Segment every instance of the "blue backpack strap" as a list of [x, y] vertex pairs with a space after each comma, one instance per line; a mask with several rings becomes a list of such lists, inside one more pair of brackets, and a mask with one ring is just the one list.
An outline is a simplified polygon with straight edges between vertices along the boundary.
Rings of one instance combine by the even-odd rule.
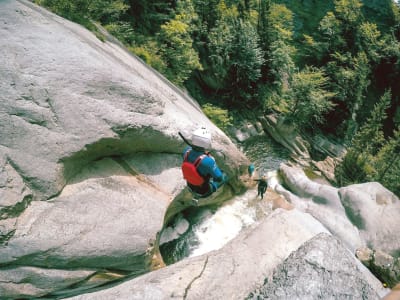
[[187, 161], [189, 155], [191, 151], [191, 149], [187, 149], [184, 155], [184, 161]]

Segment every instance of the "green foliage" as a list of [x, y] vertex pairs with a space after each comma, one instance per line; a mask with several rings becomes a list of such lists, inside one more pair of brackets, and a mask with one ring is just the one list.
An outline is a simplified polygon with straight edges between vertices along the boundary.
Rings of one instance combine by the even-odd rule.
[[135, 40], [136, 36], [134, 30], [131, 25], [127, 22], [124, 22], [120, 21], [121, 22], [110, 23], [104, 26], [107, 31], [123, 43], [127, 45], [131, 45]]
[[345, 136], [346, 140], [350, 140], [358, 127], [358, 122], [357, 118], [359, 109], [363, 106], [367, 89], [370, 83], [369, 76], [371, 72], [367, 55], [363, 52], [358, 53], [356, 57], [354, 57], [349, 53], [341, 54], [337, 52], [332, 55], [333, 60], [327, 64], [326, 68], [328, 76], [331, 78], [330, 84], [330, 88], [336, 95], [336, 100], [341, 103], [342, 110], [343, 115], [349, 115], [350, 117], [347, 121], [347, 127]]
[[161, 24], [164, 24], [174, 17], [174, 12], [175, 4], [176, 0], [129, 0], [130, 6], [130, 13], [131, 21], [135, 28], [137, 32], [149, 36], [153, 36], [159, 32]]
[[350, 26], [354, 25], [360, 22], [362, 15], [361, 11], [362, 3], [360, 0], [336, 0], [334, 1], [335, 7], [335, 13], [338, 18], [345, 23]]
[[370, 117], [368, 118], [366, 122], [354, 136], [352, 140], [352, 148], [355, 152], [359, 153], [363, 152], [367, 153], [371, 155], [375, 155], [382, 146], [385, 140], [383, 132], [383, 122], [387, 117], [386, 111], [390, 104], [391, 96], [391, 92], [386, 92], [381, 98], [379, 102], [375, 105]]
[[270, 61], [271, 59], [270, 68], [270, 74], [273, 79], [273, 83], [277, 88], [278, 90], [282, 90], [284, 91], [288, 89], [289, 82], [294, 71], [296, 67], [292, 57], [294, 56], [295, 52], [295, 48], [289, 44], [286, 43], [282, 40], [277, 40], [272, 43], [271, 46]]
[[164, 61], [160, 55], [158, 53], [159, 51], [157, 43], [153, 41], [147, 41], [146, 43], [141, 46], [133, 46], [128, 48], [129, 52], [130, 51], [139, 57], [147, 64], [155, 69], [162, 74], [166, 73], [166, 66]]
[[322, 70], [307, 67], [302, 71], [294, 74], [291, 84], [291, 88], [289, 92], [290, 96], [288, 100], [288, 104], [289, 110], [288, 119], [297, 124], [300, 128], [305, 129], [315, 128], [318, 125], [324, 122], [324, 114], [333, 108], [333, 104], [330, 100], [335, 94], [326, 90], [328, 79]]
[[88, 24], [90, 20], [99, 21], [103, 23], [118, 21], [119, 17], [128, 10], [128, 5], [125, 4], [123, 0], [115, 0], [111, 1], [101, 0], [77, 0], [73, 1], [65, 0], [36, 0], [35, 2], [50, 9], [57, 14], [83, 25]]
[[40, 5], [44, 6], [48, 8], [55, 13], [65, 18], [76, 22], [82, 24], [88, 22], [89, 0], [79, 0], [75, 1], [61, 0], [36, 0], [35, 2]]
[[231, 47], [232, 50], [230, 54], [230, 70], [229, 68], [230, 76], [229, 80], [232, 84], [235, 93], [235, 88], [238, 95], [242, 90], [249, 93], [252, 87], [261, 76], [261, 67], [264, 62], [263, 53], [258, 44], [258, 36], [253, 26], [249, 22], [240, 20], [236, 23], [234, 41]]
[[336, 177], [341, 185], [364, 182], [370, 180], [377, 180], [381, 181], [386, 177], [387, 180], [386, 185], [398, 189], [398, 184], [392, 181], [393, 179], [392, 172], [388, 172], [388, 166], [392, 167], [395, 172], [400, 169], [395, 163], [396, 153], [400, 148], [399, 132], [395, 132], [394, 137], [386, 142], [383, 132], [383, 121], [387, 118], [386, 111], [390, 104], [391, 92], [386, 92], [375, 106], [370, 116], [367, 121], [353, 137], [351, 146], [346, 154], [342, 163], [336, 168], [335, 173]]
[[375, 176], [368, 176], [368, 180], [375, 180], [380, 182], [386, 187], [400, 197], [400, 182], [399, 178], [400, 170], [400, 125], [395, 132], [393, 136], [380, 150], [376, 157], [375, 167], [376, 171]]
[[185, 4], [181, 0], [182, 11], [171, 20], [162, 25], [158, 37], [162, 57], [168, 67], [165, 71], [168, 79], [178, 85], [182, 85], [189, 77], [194, 70], [202, 70], [198, 54], [193, 47], [193, 41], [191, 37], [191, 30], [190, 23], [196, 15], [187, 0]]
[[286, 41], [290, 41], [293, 36], [293, 13], [285, 5], [277, 4], [272, 4], [270, 10], [269, 16], [271, 25], [270, 30], [270, 36], [272, 41], [281, 40]]
[[328, 12], [324, 18], [320, 22], [318, 29], [320, 35], [319, 37], [319, 41], [316, 48], [319, 54], [319, 57], [322, 58], [328, 54], [333, 53], [339, 50], [344, 48], [345, 44], [345, 40], [342, 36], [341, 22], [337, 19], [333, 12]]
[[204, 113], [215, 125], [223, 130], [225, 130], [230, 126], [231, 126], [233, 120], [226, 109], [223, 109], [214, 105], [210, 104], [207, 104], [203, 105], [202, 109]]
[[221, 19], [216, 22], [216, 26], [210, 30], [208, 48], [210, 54], [209, 57], [210, 62], [209, 67], [211, 72], [223, 86], [227, 80], [228, 73], [231, 65], [231, 56], [235, 33], [235, 22], [238, 14], [236, 9], [232, 8], [227, 8], [222, 1], [219, 7]]
[[358, 153], [350, 149], [346, 154], [342, 161], [335, 169], [335, 177], [337, 181], [339, 186], [344, 186], [355, 183], [361, 183], [366, 181], [368, 171], [368, 163], [370, 158], [363, 153]]
[[380, 54], [381, 50], [384, 45], [383, 39], [380, 39], [381, 35], [380, 31], [378, 29], [376, 24], [368, 22], [365, 22], [360, 25], [357, 36], [357, 44], [360, 50], [367, 53], [369, 60], [376, 62], [378, 62], [380, 58]]
[[129, 6], [122, 0], [111, 0], [113, 1], [105, 0], [90, 0], [88, 7], [88, 13], [91, 19], [94, 20], [99, 21], [103, 24], [107, 24], [118, 21], [121, 16], [128, 10]]
[[227, 7], [222, 0], [218, 7], [222, 19], [216, 22], [216, 27], [210, 30], [208, 48], [210, 53], [208, 66], [209, 70], [220, 84], [227, 92], [225, 97], [235, 101], [235, 105], [239, 106], [251, 100], [251, 96], [254, 88], [261, 75], [261, 68], [264, 62], [264, 54], [259, 46], [259, 38], [255, 28], [249, 20], [244, 20], [240, 19], [237, 9]]
[[284, 90], [288, 88], [288, 84], [295, 69], [295, 64], [293, 58], [296, 51], [295, 47], [291, 43], [292, 39], [293, 15], [291, 11], [286, 8], [286, 6], [274, 4], [275, 5], [271, 5], [270, 14], [270, 23], [271, 25], [269, 35], [270, 41], [269, 52], [267, 56], [269, 59], [269, 76], [272, 82], [279, 91], [283, 89]]

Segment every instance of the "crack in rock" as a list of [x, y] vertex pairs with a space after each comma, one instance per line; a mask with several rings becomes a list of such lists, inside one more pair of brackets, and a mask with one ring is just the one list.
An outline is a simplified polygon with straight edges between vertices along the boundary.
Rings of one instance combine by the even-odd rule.
[[205, 261], [204, 264], [204, 265], [200, 273], [200, 274], [193, 278], [186, 288], [185, 291], [183, 298], [184, 299], [188, 298], [187, 297], [187, 295], [191, 287], [194, 282], [195, 281], [201, 277], [204, 272], [206, 267], [208, 263], [208, 259], [209, 257], [207, 256]]

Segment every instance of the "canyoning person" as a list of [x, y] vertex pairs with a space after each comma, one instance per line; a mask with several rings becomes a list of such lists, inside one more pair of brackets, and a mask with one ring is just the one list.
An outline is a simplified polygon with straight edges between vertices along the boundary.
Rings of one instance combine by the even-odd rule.
[[227, 177], [218, 167], [214, 158], [207, 150], [211, 149], [211, 134], [205, 127], [201, 127], [193, 132], [191, 143], [184, 149], [183, 154], [182, 172], [188, 186], [194, 197], [195, 204], [197, 204], [199, 198], [204, 198], [209, 196], [213, 193], [226, 182]]
[[260, 179], [257, 179], [253, 180], [258, 182], [257, 190], [258, 190], [257, 198], [259, 196], [261, 196], [261, 199], [263, 199], [263, 197], [267, 189], [268, 185], [267, 179], [265, 175], [263, 175]]
[[248, 170], [249, 178], [252, 178], [255, 170], [255, 168], [254, 164], [250, 164], [248, 167]]

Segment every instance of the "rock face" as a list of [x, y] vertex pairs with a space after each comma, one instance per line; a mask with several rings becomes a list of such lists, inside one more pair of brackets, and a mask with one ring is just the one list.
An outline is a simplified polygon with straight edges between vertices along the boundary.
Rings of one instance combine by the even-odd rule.
[[381, 299], [381, 297], [371, 285], [371, 276], [366, 270], [342, 244], [336, 239], [330, 235], [321, 233], [305, 243], [304, 245], [294, 252], [281, 264], [276, 269], [271, 279], [266, 278], [266, 283], [259, 289], [251, 293], [247, 299], [361, 299]]
[[296, 162], [307, 164], [311, 158], [309, 152], [310, 145], [297, 133], [293, 127], [285, 123], [283, 119], [278, 117], [274, 115], [269, 115], [260, 119], [264, 129], [278, 142], [288, 149], [292, 153], [292, 157]]
[[[62, 294], [62, 290], [71, 285], [80, 290], [98, 285], [126, 274], [142, 274], [163, 264], [157, 257], [157, 239], [169, 207], [179, 198], [179, 204], [167, 214], [172, 214], [188, 206], [189, 197], [180, 171], [181, 153], [185, 145], [178, 135], [179, 131], [188, 132], [200, 125], [208, 126], [213, 135], [213, 147], [225, 153], [226, 158], [215, 156], [218, 164], [229, 175], [230, 181], [224, 188], [224, 197], [243, 191], [244, 186], [239, 177], [246, 169], [249, 162], [224, 133], [212, 124], [202, 112], [197, 103], [115, 43], [108, 41], [102, 42], [84, 28], [57, 16], [27, 1], [0, 1], [0, 235], [0, 296], [8, 298], [33, 297]], [[106, 269], [112, 269], [116, 273], [110, 274]]]
[[[361, 261], [380, 278], [383, 282], [388, 283], [392, 286], [399, 280], [397, 269], [400, 246], [399, 218], [400, 212], [400, 202], [398, 197], [378, 183], [372, 182], [351, 185], [346, 187], [338, 188], [320, 184], [309, 179], [301, 169], [282, 165], [280, 169], [286, 185], [290, 191], [278, 185], [274, 188], [297, 208], [312, 215], [328, 228], [330, 232], [341, 240], [351, 252], [358, 255]], [[372, 254], [366, 255], [364, 249], [368, 246]]]
[[358, 228], [361, 235], [369, 247], [383, 251], [396, 256], [400, 253], [400, 231], [394, 228], [400, 228], [400, 203], [399, 198], [380, 184], [381, 183], [374, 182], [351, 185], [339, 189], [339, 194], [344, 207], [349, 218]]
[[[95, 299], [168, 299], [174, 298], [191, 299], [244, 299], [251, 293], [254, 299], [290, 299], [377, 299], [382, 291], [380, 282], [353, 256], [310, 215], [295, 210], [287, 211], [278, 209], [255, 228], [244, 231], [222, 249], [197, 257], [185, 259], [171, 266], [155, 271], [106, 290], [70, 298], [74, 300]], [[254, 292], [266, 279], [270, 280], [278, 271], [279, 277], [275, 287], [282, 287], [281, 291], [274, 294], [266, 293], [261, 297], [257, 298], [262, 292]], [[283, 275], [287, 269], [286, 275], [291, 281]], [[361, 298], [367, 295], [371, 298]], [[310, 297], [303, 297], [308, 293]], [[333, 296], [344, 296], [338, 298]]]

